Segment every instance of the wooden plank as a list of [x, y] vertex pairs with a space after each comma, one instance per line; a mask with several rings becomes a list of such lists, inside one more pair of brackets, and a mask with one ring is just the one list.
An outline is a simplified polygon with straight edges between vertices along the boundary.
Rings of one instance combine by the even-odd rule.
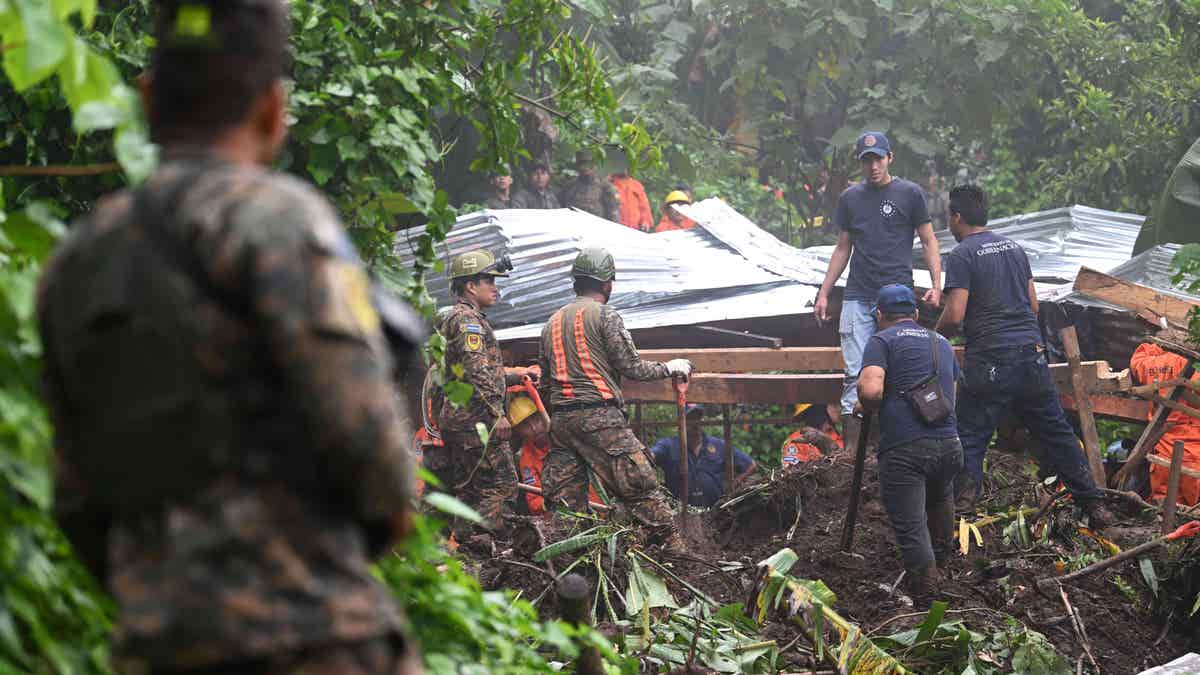
[[[1170, 469], [1172, 461], [1151, 452], [1145, 459], [1152, 464], [1165, 468]], [[1196, 479], [1200, 479], [1200, 471], [1184, 466], [1181, 469], [1181, 474], [1190, 478]]]
[[1090, 470], [1096, 486], [1105, 486], [1106, 476], [1100, 454], [1099, 438], [1090, 398], [1081, 366], [1081, 353], [1075, 327], [1067, 326], [1060, 330], [1060, 335], [1068, 361], [1072, 384], [1072, 391], [1077, 402], [1077, 409], [1085, 452]]
[[[838, 374], [717, 374], [696, 372], [689, 379], [687, 397], [689, 403], [720, 404], [763, 403], [788, 404], [798, 402], [825, 402], [839, 400], [842, 390], [842, 376]], [[643, 382], [625, 381], [623, 387], [624, 398], [631, 401], [674, 402], [675, 398], [670, 379]]]
[[[1164, 406], [1159, 406], [1125, 463], [1114, 475], [1111, 482], [1114, 487], [1121, 489], [1124, 481], [1133, 470], [1140, 460], [1145, 458], [1152, 450], [1165, 431], [1170, 409]], [[1191, 360], [1187, 364], [1179, 374], [1180, 379], [1190, 380], [1194, 372], [1194, 364]], [[1165, 398], [1174, 401], [1178, 399], [1186, 387], [1180, 386], [1172, 387], [1170, 394]]]
[[1085, 266], [1081, 268], [1074, 284], [1074, 290], [1083, 294], [1129, 310], [1136, 313], [1146, 309], [1177, 324], [1188, 325], [1187, 316], [1190, 310], [1200, 304], [1169, 295], [1152, 288], [1120, 279]]
[[[1091, 394], [1090, 398], [1094, 415], [1126, 422], [1139, 423], [1145, 423], [1148, 419], [1151, 406], [1148, 402], [1139, 399], [1103, 394]], [[1065, 410], [1072, 412], [1077, 411], [1074, 396], [1068, 393], [1062, 393], [1060, 399]]]
[[1178, 440], [1173, 443], [1171, 460], [1168, 475], [1167, 491], [1165, 497], [1163, 508], [1162, 532], [1165, 536], [1174, 530], [1176, 503], [1178, 496], [1185, 446], [1183, 441]]

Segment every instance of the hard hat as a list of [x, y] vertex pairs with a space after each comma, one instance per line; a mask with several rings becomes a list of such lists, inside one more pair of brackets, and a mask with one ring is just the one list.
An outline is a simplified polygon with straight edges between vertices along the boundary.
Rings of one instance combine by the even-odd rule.
[[793, 418], [799, 417], [801, 415], [813, 405], [810, 403], [802, 403], [798, 404], [795, 404], [793, 412]]
[[482, 274], [488, 274], [493, 276], [506, 277], [513, 268], [510, 258], [507, 254], [503, 255], [498, 259], [489, 251], [485, 249], [479, 249], [461, 254], [453, 259], [450, 269], [450, 278], [454, 279]]
[[536, 405], [528, 396], [519, 395], [513, 397], [508, 406], [508, 416], [510, 424], [515, 427], [538, 411]]
[[664, 201], [664, 203], [669, 205], [677, 203], [691, 204], [692, 202], [686, 193], [680, 190], [674, 190], [667, 195]]
[[613, 256], [605, 248], [585, 248], [577, 255], [572, 268], [572, 277], [587, 277], [603, 282], [615, 279], [615, 262]]

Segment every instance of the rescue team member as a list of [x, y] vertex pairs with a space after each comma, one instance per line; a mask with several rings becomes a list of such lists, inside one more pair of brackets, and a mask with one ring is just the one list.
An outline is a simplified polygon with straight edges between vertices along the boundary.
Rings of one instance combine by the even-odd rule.
[[514, 208], [511, 192], [512, 180], [511, 171], [505, 167], [490, 175], [489, 181], [491, 193], [485, 203], [486, 208], [500, 210]]
[[[704, 416], [704, 408], [699, 405], [689, 405], [686, 409], [687, 435], [689, 448], [688, 467], [688, 503], [694, 506], [709, 507], [716, 503], [724, 492], [724, 480], [726, 473], [726, 447], [723, 440], [717, 439], [704, 433], [701, 423]], [[658, 467], [663, 470], [668, 490], [678, 499], [682, 500], [682, 492], [680, 465], [680, 439], [676, 436], [669, 436], [658, 440], [651, 449], [651, 453]], [[754, 472], [756, 465], [753, 459], [741, 451], [734, 449], [735, 486], [740, 484]]]
[[[1172, 411], [1168, 417], [1165, 431], [1155, 447], [1155, 454], [1169, 461], [1172, 456], [1175, 442], [1184, 441], [1184, 467], [1200, 471], [1200, 420], [1179, 411]], [[1154, 343], [1143, 343], [1137, 347], [1131, 359], [1130, 365], [1136, 379], [1140, 384], [1150, 384], [1156, 381], [1164, 382], [1176, 379], [1187, 364], [1186, 358], [1164, 350]], [[1168, 468], [1150, 463], [1149, 470], [1152, 498], [1162, 501], [1166, 497]], [[1192, 505], [1200, 501], [1200, 480], [1182, 475], [1179, 486], [1178, 502]], [[1159, 404], [1154, 403], [1149, 416], [1153, 418]], [[1165, 387], [1158, 393], [1165, 397], [1170, 389]], [[1199, 374], [1192, 377], [1193, 381], [1200, 378]], [[1180, 405], [1188, 405], [1182, 399]]]
[[108, 195], [73, 226], [45, 269], [37, 301], [46, 397], [55, 429], [58, 517], [73, 546], [118, 604], [117, 672], [251, 673], [420, 673], [420, 656], [402, 639], [400, 611], [368, 565], [407, 529], [414, 471], [407, 445], [413, 431], [398, 398], [380, 319], [368, 298], [368, 278], [333, 208], [311, 185], [267, 168], [284, 144], [287, 111], [284, 75], [289, 11], [280, 0], [193, 0], [186, 4], [159, 2], [151, 63], [141, 90], [152, 137], [163, 148], [161, 167], [140, 187]]
[[578, 175], [562, 192], [560, 201], [564, 207], [579, 209], [614, 222], [620, 222], [620, 202], [613, 184], [597, 176], [594, 160], [591, 152], [587, 150], [578, 150], [575, 159], [575, 167]]
[[935, 308], [941, 303], [941, 264], [937, 239], [934, 235], [922, 188], [915, 183], [889, 174], [893, 156], [888, 138], [880, 132], [867, 131], [858, 138], [855, 150], [863, 175], [862, 182], [850, 186], [839, 197], [833, 221], [840, 233], [814, 307], [815, 318], [821, 323], [829, 320], [829, 295], [848, 264], [850, 269], [844, 293], [839, 323], [840, 340], [845, 366], [844, 389], [840, 404], [844, 438], [848, 446], [856, 447], [859, 420], [850, 414], [857, 399], [856, 385], [865, 345], [876, 329], [872, 305], [882, 286], [899, 283], [912, 287], [912, 249], [914, 233], [921, 239], [924, 258], [932, 278], [932, 287], [924, 294], [923, 302]]
[[936, 329], [949, 338], [961, 333], [966, 337], [963, 386], [959, 396], [957, 412], [960, 438], [964, 449], [964, 470], [956, 482], [956, 494], [961, 508], [972, 509], [981, 489], [985, 451], [1002, 417], [1012, 410], [1044, 448], [1049, 471], [1063, 481], [1075, 500], [1090, 516], [1092, 528], [1104, 527], [1111, 520], [1086, 465], [1080, 443], [1066, 417], [1049, 370], [1036, 315], [1038, 308], [1032, 273], [1024, 250], [1016, 243], [987, 229], [988, 209], [985, 192], [974, 184], [955, 187], [950, 193], [948, 225], [958, 244], [947, 257], [946, 304]]
[[620, 223], [630, 228], [645, 232], [651, 231], [653, 220], [650, 205], [643, 184], [625, 171], [609, 175], [609, 179], [617, 192], [620, 207], [619, 211]]
[[[590, 473], [600, 481], [607, 494], [626, 504], [634, 516], [648, 524], [669, 527], [672, 522], [672, 513], [645, 448], [627, 425], [620, 385], [622, 376], [636, 380], [654, 380], [677, 376], [685, 378], [691, 374], [691, 362], [680, 358], [663, 363], [642, 360], [618, 312], [608, 304], [616, 275], [614, 258], [603, 248], [585, 248], [577, 256], [572, 269], [576, 299], [553, 314], [542, 330], [539, 361], [543, 375], [544, 400], [552, 408], [551, 449], [544, 466], [543, 483], [546, 499], [553, 505], [564, 503], [576, 510], [584, 510]], [[683, 546], [678, 534], [672, 531], [665, 544], [672, 547]]]
[[558, 198], [550, 188], [551, 176], [549, 165], [542, 162], [536, 162], [532, 167], [528, 187], [518, 191], [513, 198], [511, 208], [528, 209], [559, 209], [560, 205]]
[[810, 404], [796, 404], [793, 420], [802, 423], [801, 428], [795, 431], [784, 441], [781, 451], [781, 460], [782, 468], [793, 467], [805, 462], [814, 461], [824, 456], [831, 456], [843, 449], [843, 441], [835, 428], [826, 406]]
[[[908, 590], [918, 610], [928, 608], [937, 590], [937, 566], [949, 561], [953, 548], [954, 513], [953, 479], [963, 466], [963, 449], [958, 439], [953, 408], [958, 368], [952, 347], [944, 338], [918, 325], [915, 294], [907, 285], [893, 284], [880, 289], [876, 305], [877, 332], [867, 343], [857, 390], [864, 409], [879, 409], [880, 439], [878, 453], [878, 471], [882, 499], [902, 556]], [[934, 374], [948, 405], [946, 418], [929, 425], [904, 394]]]
[[[438, 477], [444, 489], [474, 508], [484, 517], [490, 529], [498, 529], [503, 505], [515, 497], [516, 472], [509, 443], [511, 429], [505, 413], [506, 384], [520, 382], [518, 374], [506, 375], [499, 346], [484, 311], [500, 300], [495, 278], [507, 276], [512, 267], [507, 255], [497, 259], [491, 251], [480, 249], [461, 254], [453, 259], [450, 267], [451, 289], [457, 302], [438, 322], [437, 330], [446, 340], [444, 362], [451, 373], [458, 364], [462, 367], [462, 381], [472, 386], [471, 397], [465, 405], [456, 408], [448, 398], [442, 397], [436, 420], [444, 445], [437, 453], [427, 452], [425, 459], [427, 468]], [[491, 432], [485, 448], [475, 426], [480, 422]], [[460, 531], [454, 533], [459, 542], [468, 542], [468, 532]], [[462, 530], [464, 525], [456, 522], [453, 529]]]
[[[521, 443], [519, 451], [518, 466], [522, 483], [533, 487], [542, 488], [541, 478], [545, 459], [550, 450], [549, 427], [537, 409], [536, 404], [527, 396], [516, 394], [509, 403], [508, 416], [511, 425]], [[544, 513], [544, 498], [540, 495], [525, 492], [524, 496], [529, 513], [535, 515]], [[589, 501], [596, 503], [603, 503], [594, 490], [589, 487]]]
[[654, 232], [662, 232], [676, 230], [689, 230], [694, 228], [697, 224], [694, 220], [690, 219], [673, 207], [678, 204], [691, 204], [692, 200], [687, 193], [681, 190], [675, 190], [668, 194], [664, 201], [662, 216]]

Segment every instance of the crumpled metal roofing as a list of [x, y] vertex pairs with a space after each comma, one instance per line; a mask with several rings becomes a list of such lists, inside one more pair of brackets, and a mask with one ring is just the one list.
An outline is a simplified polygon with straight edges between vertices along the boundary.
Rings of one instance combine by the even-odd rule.
[[[989, 229], [1018, 242], [1026, 251], [1035, 278], [1039, 281], [1065, 283], [1073, 282], [1081, 266], [1085, 265], [1106, 273], [1130, 259], [1144, 216], [1075, 205], [1066, 207], [994, 220], [989, 223]], [[957, 245], [948, 229], [937, 233], [943, 256]], [[923, 268], [919, 244], [914, 248], [914, 265]]]
[[[1178, 244], [1161, 244], [1149, 249], [1106, 272], [1111, 275], [1121, 279], [1152, 288], [1164, 294], [1200, 303], [1200, 295], [1185, 290], [1196, 277], [1187, 277], [1178, 286], [1171, 281], [1176, 272], [1172, 261], [1182, 246]], [[1072, 291], [1064, 295], [1061, 299], [1078, 305], [1101, 307], [1126, 311], [1109, 303], [1094, 299]]]
[[[617, 281], [610, 304], [621, 309], [629, 327], [682, 325], [733, 318], [803, 313], [814, 297], [825, 268], [816, 259], [777, 240], [716, 198], [688, 207], [688, 215], [703, 224], [695, 230], [647, 234], [574, 209], [544, 210], [488, 210], [461, 217], [441, 248], [447, 269], [453, 256], [479, 247], [510, 255], [514, 268], [509, 278], [500, 281], [502, 301], [487, 312], [496, 327], [527, 325], [528, 330], [539, 329], [552, 312], [574, 298], [569, 268], [580, 249], [597, 245], [608, 249], [616, 259]], [[418, 227], [397, 234], [395, 251], [405, 266], [413, 263], [412, 241], [423, 231]], [[445, 272], [428, 275], [427, 288], [442, 307], [452, 302]], [[782, 292], [781, 287], [798, 286], [801, 281], [811, 285]]]

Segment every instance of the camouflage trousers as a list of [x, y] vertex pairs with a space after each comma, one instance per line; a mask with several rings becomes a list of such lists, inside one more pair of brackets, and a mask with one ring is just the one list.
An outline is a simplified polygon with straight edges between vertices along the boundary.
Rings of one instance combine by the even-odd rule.
[[652, 462], [644, 446], [632, 432], [623, 413], [613, 406], [557, 413], [553, 416], [551, 430], [551, 450], [543, 466], [542, 483], [548, 508], [563, 503], [577, 510], [583, 510], [588, 496], [590, 470], [608, 492], [626, 505], [634, 515], [649, 524], [669, 525], [674, 517], [665, 491], [660, 485]]
[[188, 669], [141, 669], [134, 666], [128, 670], [118, 662], [119, 671], [133, 674], [144, 673], [151, 675], [292, 675], [420, 675], [422, 668], [419, 653], [394, 637], [381, 637], [360, 642], [324, 645], [259, 659]]
[[517, 474], [510, 443], [493, 436], [485, 449], [474, 431], [467, 433], [442, 431], [444, 447], [428, 451], [424, 457], [425, 465], [442, 483], [443, 489], [473, 508], [483, 516], [492, 530], [501, 526], [501, 516], [506, 502], [515, 501]]

